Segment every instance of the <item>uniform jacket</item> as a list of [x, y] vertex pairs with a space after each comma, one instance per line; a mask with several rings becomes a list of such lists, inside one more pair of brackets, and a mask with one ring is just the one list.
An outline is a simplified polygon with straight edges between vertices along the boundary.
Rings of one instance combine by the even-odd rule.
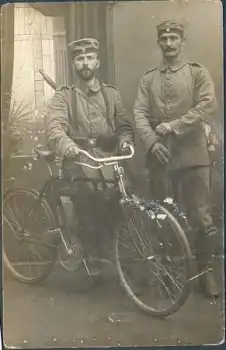
[[[119, 147], [124, 141], [133, 142], [133, 130], [128, 118], [119, 93], [116, 87], [110, 85], [102, 84], [102, 86], [96, 78], [94, 85], [86, 91], [78, 89], [74, 86], [70, 87], [64, 86], [58, 89], [54, 95], [46, 117], [46, 133], [49, 146], [59, 155], [63, 156], [69, 147], [75, 144], [72, 138], [79, 137], [96, 138], [101, 135], [107, 138], [116, 133], [118, 137], [118, 141]], [[110, 153], [102, 150], [98, 147], [88, 151], [95, 156], [100, 157], [113, 155], [117, 153], [117, 148]], [[85, 172], [88, 176], [96, 177], [100, 172], [94, 171], [84, 168]], [[102, 171], [108, 175], [108, 166]], [[81, 161], [89, 162], [88, 160], [81, 157]], [[106, 115], [108, 113], [109, 122]], [[106, 95], [104, 100], [103, 93]], [[107, 107], [105, 101], [105, 100], [107, 100]]]
[[169, 169], [176, 169], [193, 166], [210, 165], [210, 159], [207, 144], [207, 140], [205, 132], [205, 123], [210, 124], [215, 116], [216, 110], [216, 100], [213, 82], [207, 70], [199, 64], [194, 62], [183, 62], [173, 66], [166, 66], [162, 64], [158, 67], [147, 71], [141, 79], [136, 100], [134, 106], [134, 113], [135, 125], [139, 136], [147, 153], [157, 139], [154, 129], [162, 122], [168, 122], [171, 126], [173, 131], [165, 141], [170, 149], [172, 155], [169, 165]]

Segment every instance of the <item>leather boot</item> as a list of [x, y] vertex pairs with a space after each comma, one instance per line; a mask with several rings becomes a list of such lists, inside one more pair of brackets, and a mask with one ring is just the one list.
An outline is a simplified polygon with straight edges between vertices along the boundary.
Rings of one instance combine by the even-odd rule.
[[220, 295], [219, 290], [217, 284], [215, 280], [213, 269], [212, 262], [205, 263], [201, 258], [201, 262], [199, 258], [198, 263], [198, 267], [199, 273], [205, 272], [199, 277], [200, 283], [200, 288], [202, 293], [208, 298], [214, 299], [219, 297]]
[[201, 289], [204, 295], [208, 298], [219, 298], [219, 292], [217, 284], [215, 280], [213, 269], [213, 262], [212, 257], [214, 253], [215, 246], [216, 232], [216, 228], [212, 225], [208, 226], [203, 232], [199, 232], [196, 236], [196, 240], [195, 244], [198, 269], [198, 273], [201, 274], [199, 278], [200, 284]]
[[211, 272], [208, 272], [202, 276], [203, 278], [203, 291], [206, 296], [206, 297], [210, 298], [214, 298], [214, 299], [219, 297], [220, 295], [218, 287], [216, 282], [214, 276], [213, 272], [209, 271]]

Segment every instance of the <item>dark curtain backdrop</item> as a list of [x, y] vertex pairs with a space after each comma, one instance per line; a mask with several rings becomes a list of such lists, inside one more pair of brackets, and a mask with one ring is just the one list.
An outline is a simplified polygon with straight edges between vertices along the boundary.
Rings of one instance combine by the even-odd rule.
[[[93, 37], [100, 41], [100, 49], [101, 67], [99, 72], [100, 78], [106, 82], [109, 82], [109, 67], [112, 63], [107, 59], [108, 55], [108, 46], [106, 32], [106, 24], [107, 2], [70, 2], [68, 3], [63, 3], [59, 4], [55, 3], [39, 3], [31, 4], [31, 6], [46, 16], [59, 17], [59, 16], [64, 17], [67, 43], [85, 37]], [[69, 54], [68, 57], [68, 64], [70, 83], [71, 85], [73, 78], [73, 74]]]
[[[106, 3], [101, 3], [84, 2], [82, 3], [68, 3], [67, 8], [65, 12], [65, 25], [66, 31], [67, 43], [85, 37], [92, 37], [97, 39], [100, 43], [100, 49], [101, 67], [99, 72], [100, 78], [106, 82], [108, 81], [108, 68], [107, 55], [106, 22]], [[69, 60], [68, 64], [69, 70], [73, 69], [71, 67], [70, 57], [68, 56]], [[74, 77], [71, 70], [70, 72], [69, 77]]]

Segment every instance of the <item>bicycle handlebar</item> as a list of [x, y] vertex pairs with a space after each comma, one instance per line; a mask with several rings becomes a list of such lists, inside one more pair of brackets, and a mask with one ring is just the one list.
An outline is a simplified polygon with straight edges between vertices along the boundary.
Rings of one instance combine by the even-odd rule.
[[117, 156], [113, 156], [102, 158], [97, 158], [93, 156], [88, 152], [84, 150], [80, 149], [79, 154], [82, 154], [86, 156], [90, 159], [96, 162], [97, 163], [115, 162], [122, 160], [131, 159], [133, 156], [135, 152], [133, 147], [130, 144], [129, 148], [130, 150], [130, 154], [126, 155]]
[[[93, 156], [88, 152], [82, 149], [80, 149], [79, 154], [82, 154], [86, 156], [90, 159], [96, 162], [96, 163], [100, 163], [115, 162], [122, 160], [131, 159], [133, 156], [135, 152], [133, 147], [129, 145], [130, 153], [131, 154], [118, 156], [113, 156], [102, 158], [97, 158]], [[37, 160], [37, 154], [33, 154], [23, 154], [13, 155], [10, 157], [11, 159], [22, 158], [36, 158]]]

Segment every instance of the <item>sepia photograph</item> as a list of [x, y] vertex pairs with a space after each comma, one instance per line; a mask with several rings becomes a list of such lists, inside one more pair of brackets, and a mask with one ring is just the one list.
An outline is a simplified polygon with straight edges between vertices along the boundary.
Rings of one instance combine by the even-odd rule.
[[5, 347], [30, 349], [49, 348], [195, 346], [223, 344], [225, 329], [224, 296], [224, 152], [223, 37], [223, 11], [221, 0], [180, 0], [126, 1], [16, 2], [1, 6], [1, 84], [2, 266], [2, 336]]

